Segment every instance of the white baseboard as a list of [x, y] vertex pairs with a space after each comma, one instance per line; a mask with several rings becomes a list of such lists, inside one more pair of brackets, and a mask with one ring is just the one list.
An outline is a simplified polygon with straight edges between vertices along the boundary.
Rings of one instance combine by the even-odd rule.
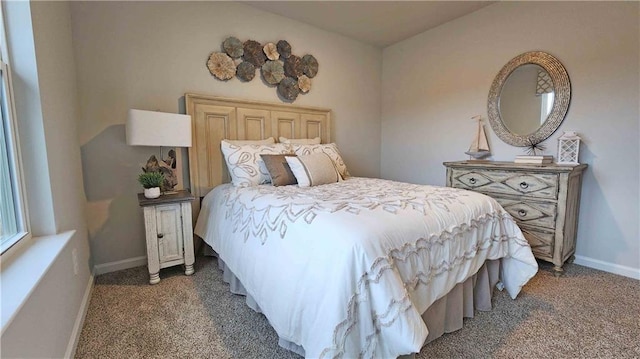
[[93, 288], [94, 284], [94, 276], [95, 275], [91, 274], [81, 303], [71, 335], [70, 340], [66, 349], [65, 358], [73, 358], [75, 355], [75, 353], [80, 336], [81, 332], [88, 309]]
[[640, 269], [624, 266], [595, 259], [587, 257], [576, 255], [574, 263], [588, 267], [631, 278], [635, 279], [640, 280]]
[[97, 275], [108, 273], [120, 270], [127, 269], [140, 266], [147, 264], [147, 256], [139, 256], [141, 257], [136, 257], [118, 261], [105, 263], [94, 266], [94, 274]]

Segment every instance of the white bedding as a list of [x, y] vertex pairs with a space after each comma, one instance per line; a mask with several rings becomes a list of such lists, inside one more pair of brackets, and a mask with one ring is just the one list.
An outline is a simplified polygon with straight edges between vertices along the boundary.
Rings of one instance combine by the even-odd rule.
[[515, 298], [521, 288], [537, 272], [537, 264], [526, 241], [512, 218], [495, 200], [478, 193], [457, 189], [401, 183], [377, 179], [352, 178], [342, 182], [307, 188], [292, 186], [273, 187], [269, 185], [241, 188], [225, 185], [219, 186], [205, 197], [195, 230], [217, 253], [243, 284], [281, 338], [302, 346], [307, 358], [361, 357], [390, 358], [420, 351], [429, 332], [420, 315], [435, 301], [476, 272], [487, 259], [502, 259], [502, 281], [511, 297]]

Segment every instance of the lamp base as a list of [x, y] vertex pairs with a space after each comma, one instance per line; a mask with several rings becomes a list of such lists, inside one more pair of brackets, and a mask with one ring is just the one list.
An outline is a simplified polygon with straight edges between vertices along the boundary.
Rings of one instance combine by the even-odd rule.
[[143, 172], [157, 172], [161, 173], [164, 177], [164, 182], [162, 186], [163, 189], [173, 189], [178, 183], [178, 175], [177, 171], [172, 167], [175, 163], [175, 151], [171, 150], [169, 156], [167, 160], [160, 160], [153, 154], [147, 161], [144, 167], [142, 168]]

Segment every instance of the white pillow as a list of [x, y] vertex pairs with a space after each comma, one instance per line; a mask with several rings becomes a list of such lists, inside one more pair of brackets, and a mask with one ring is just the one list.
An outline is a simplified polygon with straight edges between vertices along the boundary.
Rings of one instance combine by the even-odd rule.
[[285, 137], [279, 137], [279, 141], [280, 143], [301, 144], [320, 144], [321, 142], [321, 138], [319, 137], [314, 138], [310, 139], [289, 139]]
[[314, 153], [324, 153], [328, 155], [333, 162], [335, 167], [338, 171], [344, 180], [345, 179], [351, 176], [348, 171], [346, 166], [341, 156], [335, 143], [331, 143], [329, 144], [321, 144], [309, 145], [293, 144], [293, 149], [296, 155], [300, 156], [309, 154]]
[[315, 153], [307, 155], [295, 157], [287, 156], [285, 158], [300, 187], [308, 187], [337, 182], [341, 180], [341, 176], [337, 171], [330, 157], [324, 153]]
[[269, 173], [260, 156], [262, 154], [292, 154], [291, 145], [287, 144], [240, 145], [234, 144], [224, 140], [221, 143], [221, 148], [234, 186], [241, 187], [245, 187], [254, 186], [270, 182], [270, 178]]
[[259, 140], [231, 140], [227, 139], [223, 140], [226, 141], [232, 144], [239, 145], [260, 145], [271, 144], [275, 144], [275, 139], [274, 137], [270, 137], [265, 139]]

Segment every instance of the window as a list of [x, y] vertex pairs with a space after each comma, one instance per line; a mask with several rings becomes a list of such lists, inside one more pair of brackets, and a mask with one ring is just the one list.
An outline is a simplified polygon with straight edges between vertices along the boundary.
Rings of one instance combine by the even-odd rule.
[[552, 109], [553, 104], [554, 100], [554, 93], [552, 90], [551, 92], [545, 93], [540, 95], [541, 101], [541, 113], [540, 124], [543, 124], [546, 120]]
[[4, 253], [9, 248], [27, 235], [28, 231], [28, 223], [24, 203], [24, 191], [21, 179], [21, 167], [17, 133], [17, 125], [14, 114], [13, 97], [9, 68], [8, 64], [5, 62], [7, 50], [4, 31], [4, 23], [0, 9], [0, 19], [1, 23], [0, 30], [0, 45], [2, 52], [0, 52], [0, 115], [3, 123], [0, 129], [0, 253]]

